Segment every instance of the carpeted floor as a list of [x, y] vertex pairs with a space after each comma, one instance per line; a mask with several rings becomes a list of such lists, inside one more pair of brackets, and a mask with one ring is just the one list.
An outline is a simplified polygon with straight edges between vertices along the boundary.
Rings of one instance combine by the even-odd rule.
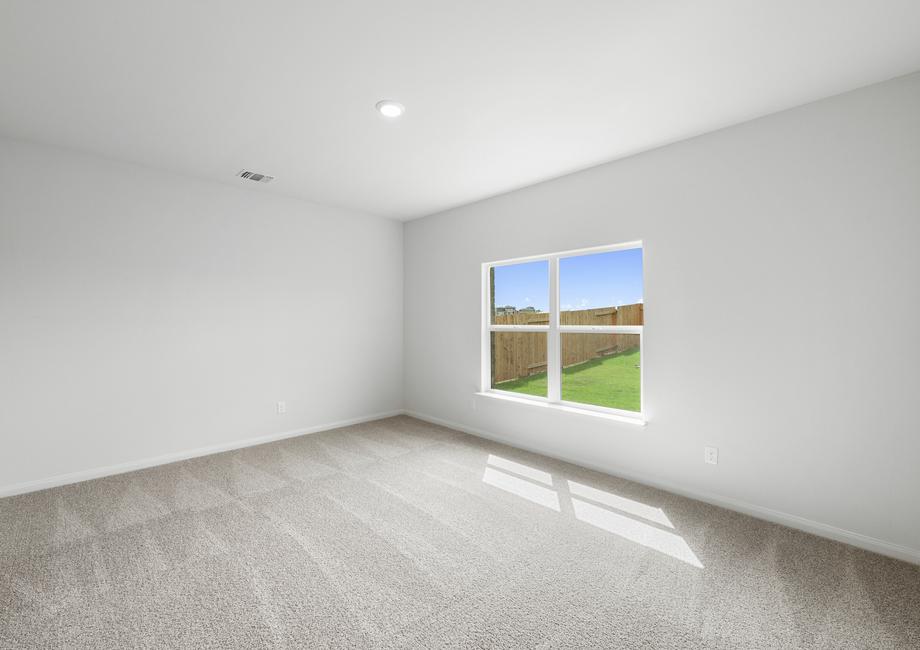
[[691, 500], [401, 416], [127, 474], [0, 500], [0, 647], [168, 648], [172, 647], [551, 648], [920, 648], [920, 568]]

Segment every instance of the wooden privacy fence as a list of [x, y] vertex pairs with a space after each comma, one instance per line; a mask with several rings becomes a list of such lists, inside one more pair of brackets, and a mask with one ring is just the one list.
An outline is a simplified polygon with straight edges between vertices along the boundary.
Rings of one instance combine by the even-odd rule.
[[[547, 371], [547, 349], [546, 333], [518, 332], [492, 332], [492, 384]], [[639, 336], [634, 334], [561, 334], [561, 355], [563, 368], [612, 354], [626, 351], [639, 346]], [[623, 306], [560, 312], [561, 325], [642, 325], [644, 317], [643, 303]], [[544, 312], [519, 312], [497, 315], [494, 320], [495, 325], [548, 325], [548, 314]]]

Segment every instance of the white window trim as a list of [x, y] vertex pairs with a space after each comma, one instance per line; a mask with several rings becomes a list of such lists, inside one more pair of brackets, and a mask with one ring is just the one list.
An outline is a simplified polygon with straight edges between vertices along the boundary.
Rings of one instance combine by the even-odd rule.
[[[642, 240], [614, 245], [596, 247], [482, 263], [482, 278], [481, 389], [477, 395], [504, 399], [513, 402], [546, 406], [565, 412], [575, 412], [645, 425], [645, 357], [644, 350], [645, 338], [643, 326], [567, 326], [559, 324], [559, 259], [589, 254], [643, 248]], [[640, 338], [640, 411], [638, 412], [566, 401], [561, 399], [561, 337], [562, 333], [601, 333], [638, 334]], [[490, 268], [536, 261], [547, 261], [549, 268], [549, 325], [495, 325], [491, 324]], [[547, 336], [547, 397], [534, 396], [491, 388], [491, 333], [503, 331], [532, 332], [545, 332]]]

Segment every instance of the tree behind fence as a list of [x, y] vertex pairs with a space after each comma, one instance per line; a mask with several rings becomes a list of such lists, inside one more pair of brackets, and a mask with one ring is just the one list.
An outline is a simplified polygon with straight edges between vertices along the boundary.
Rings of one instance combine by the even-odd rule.
[[[546, 342], [546, 333], [508, 332], [492, 332], [493, 366], [493, 382], [498, 383], [547, 371]], [[562, 367], [567, 367], [634, 348], [638, 346], [638, 336], [629, 334], [563, 334], [562, 353]], [[561, 325], [643, 325], [644, 309], [643, 303], [623, 306], [560, 312]], [[495, 316], [494, 323], [500, 325], [533, 325], [548, 324], [548, 314], [544, 312], [516, 312]]]

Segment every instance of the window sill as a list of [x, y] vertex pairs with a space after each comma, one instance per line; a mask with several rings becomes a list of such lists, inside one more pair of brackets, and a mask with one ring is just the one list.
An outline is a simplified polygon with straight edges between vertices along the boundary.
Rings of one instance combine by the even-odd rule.
[[644, 426], [648, 423], [643, 417], [638, 415], [634, 417], [585, 408], [580, 408], [564, 404], [552, 403], [540, 400], [514, 396], [509, 394], [495, 391], [482, 391], [474, 393], [477, 397], [481, 397], [515, 403], [545, 409], [619, 422], [637, 426]]

